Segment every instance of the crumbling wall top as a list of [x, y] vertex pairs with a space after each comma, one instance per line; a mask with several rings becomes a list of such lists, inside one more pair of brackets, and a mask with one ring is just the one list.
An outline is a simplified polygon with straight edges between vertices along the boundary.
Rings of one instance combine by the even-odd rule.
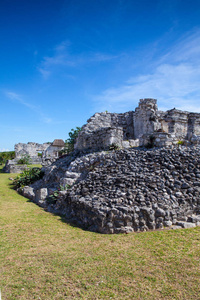
[[145, 99], [140, 99], [139, 104], [139, 108], [147, 109], [151, 108], [157, 111], [158, 110], [157, 105], [157, 99], [149, 98], [143, 98]]
[[[157, 146], [168, 144], [166, 145], [176, 144], [178, 140], [185, 141], [183, 140], [191, 141], [191, 136], [195, 135], [200, 136], [200, 114], [183, 111], [175, 109], [176, 108], [166, 111], [158, 111], [157, 103], [157, 99], [151, 98], [143, 98], [145, 99], [140, 99], [138, 107], [136, 107], [135, 111], [119, 114], [103, 112], [105, 113], [97, 113], [90, 118], [87, 124], [83, 126], [82, 130], [79, 134], [75, 147], [75, 149], [81, 150], [89, 148], [94, 149], [99, 148], [105, 150], [109, 143], [115, 143], [120, 147], [125, 147], [123, 142], [134, 144], [132, 141], [138, 141], [139, 145], [142, 146], [148, 144], [148, 140], [155, 134], [157, 139]], [[160, 137], [158, 138], [156, 134], [157, 132], [161, 133], [165, 133], [165, 141], [161, 141]]]

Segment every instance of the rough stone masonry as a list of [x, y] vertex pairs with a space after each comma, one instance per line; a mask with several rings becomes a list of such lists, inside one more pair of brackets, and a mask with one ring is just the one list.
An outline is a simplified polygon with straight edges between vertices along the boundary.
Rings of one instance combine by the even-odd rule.
[[[79, 134], [76, 145], [76, 150], [69, 155], [59, 159], [44, 169], [45, 174], [43, 179], [30, 186], [25, 187], [21, 190], [22, 194], [51, 212], [55, 212], [65, 216], [79, 225], [90, 230], [102, 233], [122, 233], [134, 231], [142, 231], [167, 228], [186, 228], [200, 226], [200, 114], [179, 111], [175, 109], [165, 112], [157, 111], [156, 99], [142, 99], [135, 111], [122, 114], [100, 113], [90, 118]], [[140, 146], [145, 146], [153, 135], [155, 148], [149, 149]], [[119, 146], [121, 150], [106, 151], [112, 143]], [[184, 142], [186, 146], [178, 145], [177, 142]]]
[[[169, 146], [164, 148], [144, 149], [125, 149], [114, 151], [92, 153], [78, 157], [68, 156], [58, 160], [45, 169], [45, 177], [29, 187], [23, 187], [22, 194], [49, 211], [63, 215], [79, 225], [90, 230], [102, 233], [122, 233], [134, 231], [143, 231], [167, 228], [190, 228], [200, 224], [200, 146]], [[72, 187], [59, 193], [52, 203], [49, 196], [61, 186], [65, 186], [67, 183]]]
[[178, 110], [174, 108], [165, 112], [157, 110], [157, 99], [141, 99], [137, 108], [133, 111], [119, 114], [106, 112], [102, 113], [97, 113], [88, 120], [87, 124], [83, 126], [82, 130], [79, 134], [75, 147], [78, 150], [90, 149], [90, 151], [104, 149], [108, 149], [111, 144], [117, 144], [119, 147], [128, 148], [136, 146], [143, 146], [149, 143], [150, 139], [153, 138], [155, 146], [166, 146], [175, 144], [179, 141], [187, 143], [200, 143], [200, 113], [194, 113]]

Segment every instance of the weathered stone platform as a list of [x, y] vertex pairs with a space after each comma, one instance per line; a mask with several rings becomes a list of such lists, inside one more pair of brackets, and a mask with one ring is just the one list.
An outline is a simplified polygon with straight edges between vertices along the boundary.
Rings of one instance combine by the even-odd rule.
[[[35, 202], [49, 211], [64, 215], [72, 221], [89, 230], [104, 233], [122, 233], [134, 231], [142, 231], [167, 228], [186, 228], [200, 225], [200, 146], [171, 146], [169, 147], [148, 149], [142, 148], [136, 148], [87, 154], [77, 157], [72, 155], [59, 159], [50, 166], [44, 168], [45, 172], [44, 178], [29, 187], [25, 187], [22, 191], [23, 195]], [[68, 183], [72, 188], [60, 192], [55, 201], [47, 200], [60, 186], [64, 186]]]

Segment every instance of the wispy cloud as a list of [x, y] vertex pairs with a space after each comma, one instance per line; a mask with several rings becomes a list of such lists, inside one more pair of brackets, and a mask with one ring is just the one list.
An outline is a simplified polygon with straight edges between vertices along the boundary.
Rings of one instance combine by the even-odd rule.
[[149, 97], [158, 99], [158, 104], [160, 109], [168, 109], [176, 106], [176, 108], [192, 111], [200, 112], [200, 34], [200, 30], [196, 30], [196, 32], [191, 32], [178, 41], [178, 43], [155, 61], [148, 64], [155, 67], [146, 75], [136, 75], [129, 79], [120, 86], [107, 89], [100, 94], [94, 97], [97, 105], [100, 110], [108, 109], [118, 111], [125, 109], [134, 108], [140, 98], [149, 98]]
[[33, 110], [36, 110], [37, 108], [37, 107], [23, 100], [23, 97], [19, 94], [16, 93], [12, 91], [6, 91], [4, 92], [6, 97], [12, 100], [14, 100], [29, 108]]
[[28, 108], [39, 115], [41, 119], [44, 123], [51, 123], [52, 121], [52, 119], [46, 116], [41, 110], [39, 106], [36, 106], [24, 100], [22, 95], [15, 93], [17, 92], [9, 91], [4, 91], [5, 96], [9, 99], [13, 101], [17, 101], [20, 104]]
[[40, 65], [38, 67], [38, 71], [40, 72], [44, 79], [48, 79], [51, 74], [54, 73], [57, 68], [65, 67], [66, 68], [74, 68], [84, 64], [97, 63], [106, 62], [114, 59], [118, 57], [118, 55], [112, 55], [104, 53], [94, 52], [92, 52], [85, 54], [84, 53], [75, 55], [71, 54], [70, 49], [70, 42], [63, 41], [60, 45], [59, 45], [54, 48], [52, 56], [45, 56], [42, 61]]
[[85, 63], [88, 62], [104, 62], [109, 61], [115, 59], [120, 57], [118, 56], [122, 56], [120, 55], [111, 55], [103, 53], [90, 53], [90, 56], [82, 61]]
[[39, 68], [38, 66], [38, 71], [40, 72], [44, 79], [48, 79], [51, 74], [52, 73], [48, 70], [44, 68], [46, 67], [44, 67]]

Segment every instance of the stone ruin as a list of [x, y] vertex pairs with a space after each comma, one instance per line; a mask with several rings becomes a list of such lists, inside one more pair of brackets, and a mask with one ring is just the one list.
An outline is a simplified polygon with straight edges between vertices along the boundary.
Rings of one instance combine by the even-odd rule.
[[153, 141], [153, 146], [165, 146], [177, 144], [177, 142], [191, 143], [195, 144], [200, 142], [200, 113], [194, 113], [178, 110], [174, 108], [165, 112], [157, 110], [157, 99], [141, 99], [137, 108], [133, 111], [118, 114], [105, 112], [101, 113], [97, 113], [88, 120], [86, 125], [83, 126], [82, 130], [79, 134], [75, 147], [75, 149], [82, 151], [88, 149], [93, 150], [108, 149], [111, 144], [115, 144], [120, 148], [127, 148], [147, 145]]
[[7, 161], [5, 166], [3, 170], [7, 173], [19, 173], [24, 170], [26, 166], [18, 164], [18, 161], [25, 156], [29, 156], [31, 164], [41, 164], [46, 165], [50, 164], [54, 161], [59, 157], [59, 151], [63, 150], [65, 145], [64, 141], [61, 139], [56, 139], [51, 143], [45, 143], [41, 144], [32, 142], [15, 144], [15, 159]]
[[45, 173], [44, 178], [18, 191], [47, 211], [64, 216], [69, 221], [89, 230], [101, 233], [123, 233], [145, 231], [165, 228], [169, 229], [188, 228], [200, 226], [200, 146], [167, 146], [153, 149], [138, 148], [124, 149], [113, 151], [102, 151], [79, 156], [73, 154], [60, 158], [51, 165], [43, 169]]
[[[72, 222], [86, 229], [102, 233], [123, 233], [143, 231], [167, 228], [169, 229], [188, 228], [200, 226], [200, 114], [181, 111], [174, 108], [166, 112], [158, 111], [155, 99], [142, 99], [135, 111], [122, 114], [108, 113], [96, 113], [81, 130], [78, 136], [74, 152], [62, 157], [43, 169], [45, 177], [29, 186], [19, 189], [19, 192], [48, 211], [62, 215]], [[156, 146], [150, 150], [143, 146], [148, 144]], [[112, 144], [119, 146], [118, 150], [107, 151], [113, 149]]]

